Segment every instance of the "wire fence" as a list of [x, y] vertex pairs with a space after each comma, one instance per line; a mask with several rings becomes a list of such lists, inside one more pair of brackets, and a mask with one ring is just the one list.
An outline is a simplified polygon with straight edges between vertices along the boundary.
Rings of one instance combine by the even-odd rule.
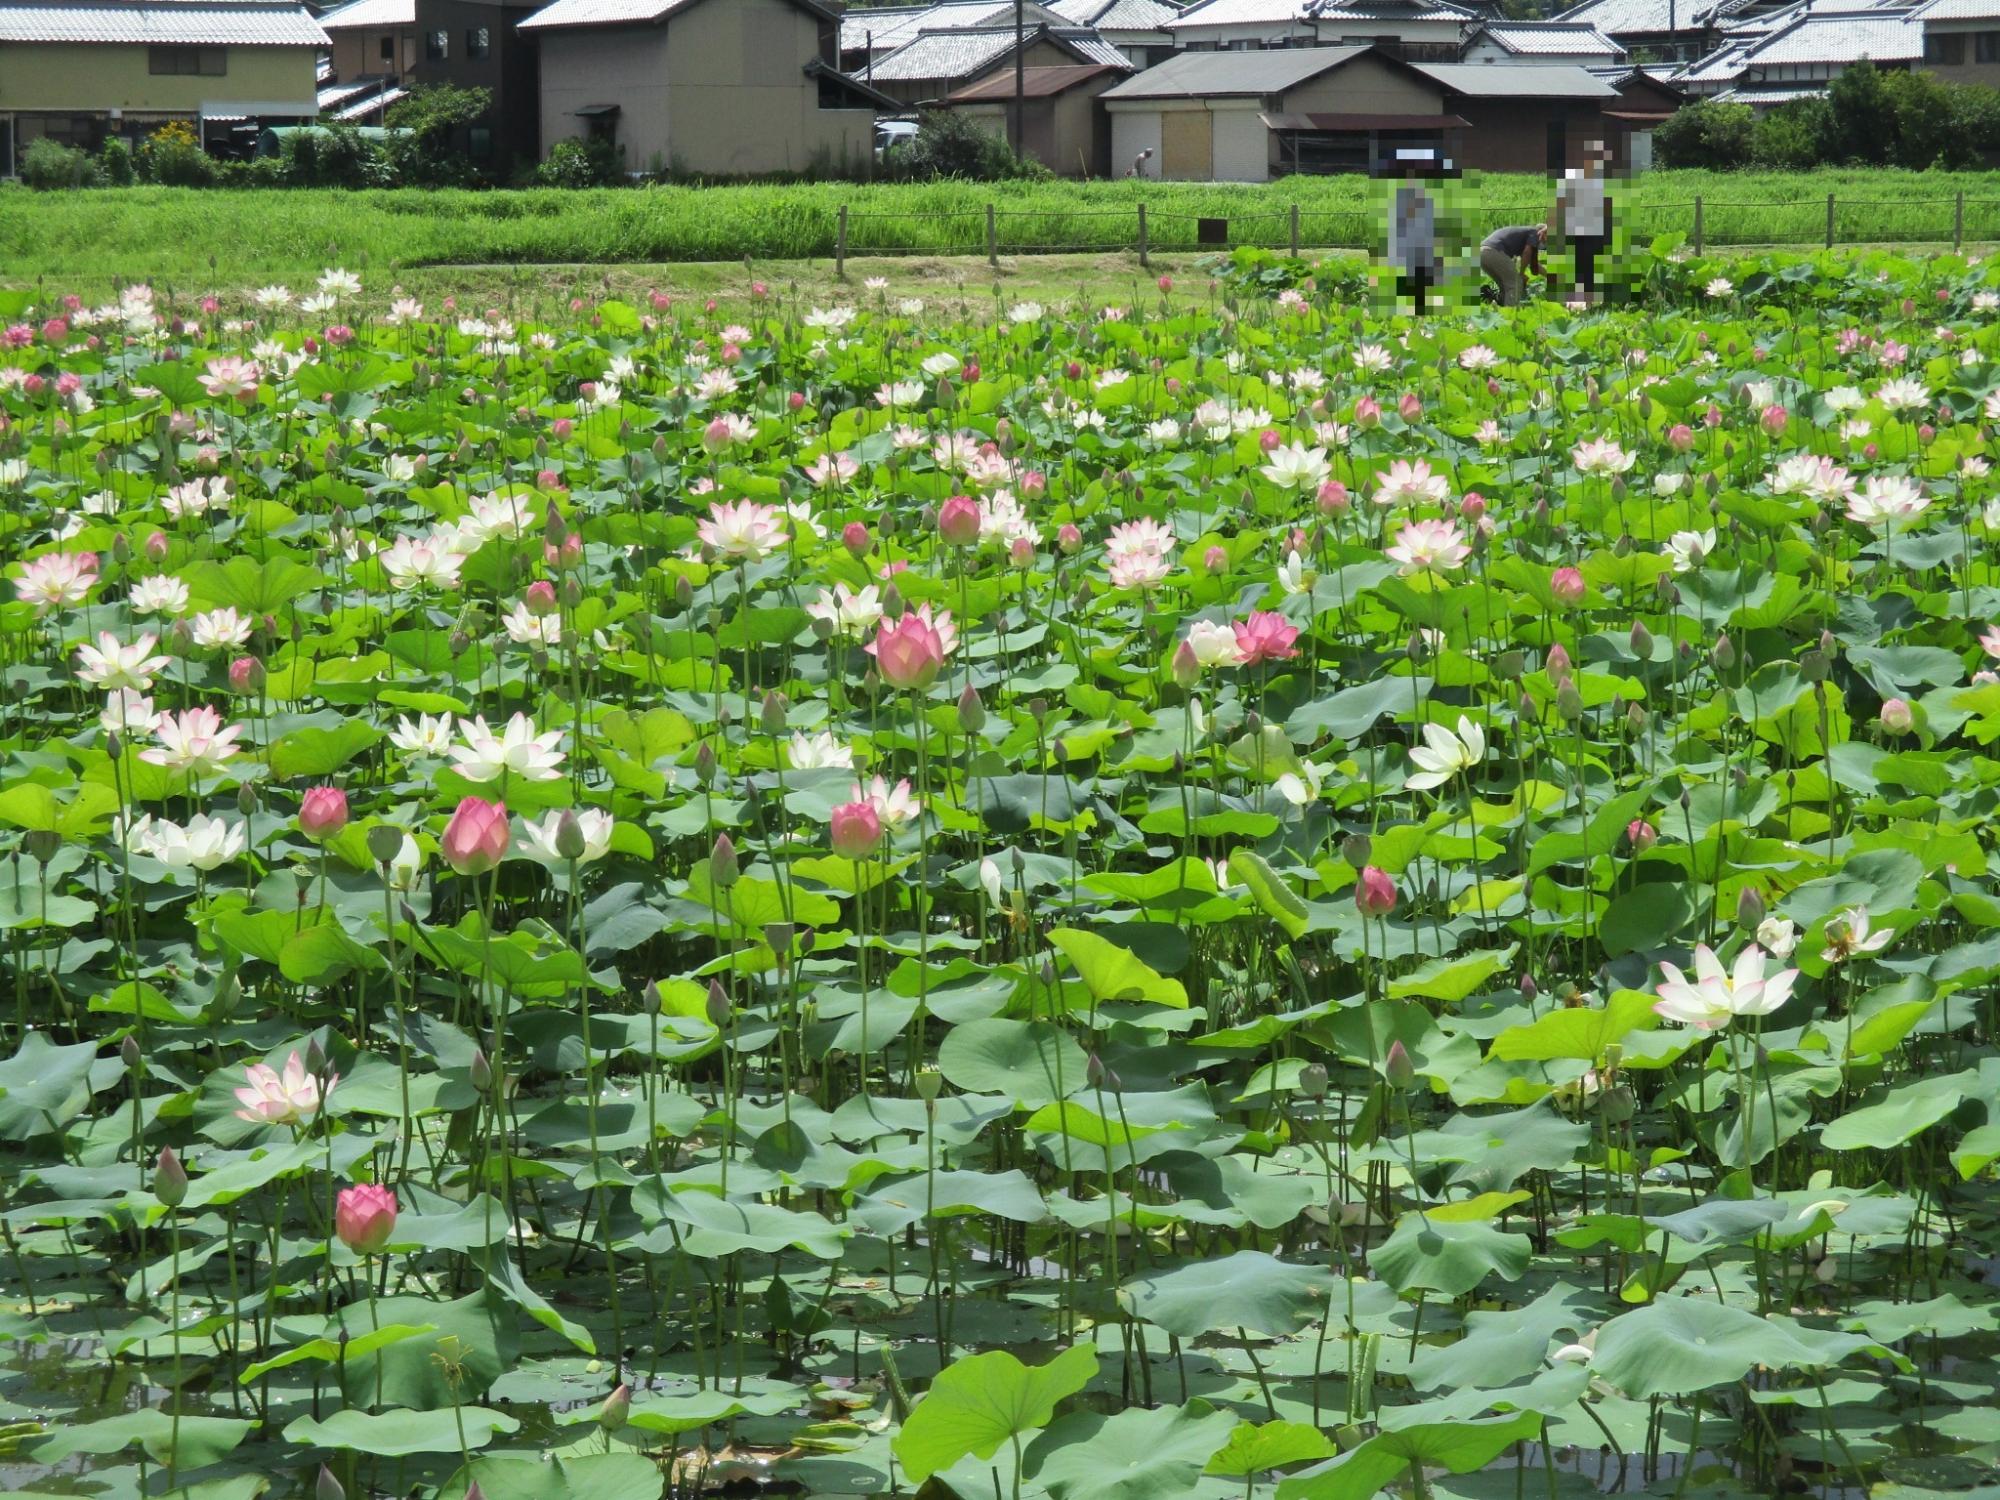
[[[841, 272], [849, 256], [982, 255], [997, 264], [1000, 256], [1135, 251], [1143, 265], [1151, 254], [1251, 248], [1288, 252], [1373, 249], [1386, 230], [1386, 208], [1364, 205], [1331, 209], [1301, 207], [1222, 217], [1149, 209], [1143, 202], [1132, 209], [1021, 211], [990, 204], [983, 211], [867, 213], [838, 208], [832, 250]], [[1637, 240], [1679, 233], [1698, 254], [1712, 247], [1893, 244], [1952, 245], [2000, 240], [2000, 197], [1973, 198], [1962, 192], [1940, 199], [1852, 199], [1835, 195], [1784, 200], [1749, 200], [1698, 195], [1686, 200], [1615, 205], [1618, 224]], [[1509, 194], [1503, 199], [1460, 198], [1456, 211], [1469, 223], [1496, 225], [1540, 218], [1546, 211], [1532, 199]]]

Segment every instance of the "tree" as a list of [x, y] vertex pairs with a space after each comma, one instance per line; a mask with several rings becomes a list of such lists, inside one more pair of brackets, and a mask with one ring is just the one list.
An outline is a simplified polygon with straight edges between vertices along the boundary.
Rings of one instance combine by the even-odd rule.
[[1655, 156], [1662, 167], [1726, 170], [1741, 167], [1750, 162], [1755, 116], [1748, 106], [1701, 100], [1682, 107], [1654, 131]]
[[1844, 68], [1830, 83], [1826, 98], [1831, 118], [1826, 159], [1834, 163], [1885, 164], [1891, 159], [1898, 133], [1895, 108], [1883, 74], [1865, 58]]
[[399, 179], [408, 186], [449, 186], [470, 181], [477, 173], [459, 144], [460, 133], [487, 115], [492, 103], [491, 91], [483, 87], [461, 88], [447, 83], [415, 89], [386, 112], [384, 125], [406, 133], [390, 138], [389, 151]]
[[1811, 169], [1824, 161], [1831, 127], [1831, 111], [1825, 99], [1812, 97], [1788, 101], [1767, 112], [1753, 124], [1751, 147], [1752, 162], [1758, 167], [1787, 170]]

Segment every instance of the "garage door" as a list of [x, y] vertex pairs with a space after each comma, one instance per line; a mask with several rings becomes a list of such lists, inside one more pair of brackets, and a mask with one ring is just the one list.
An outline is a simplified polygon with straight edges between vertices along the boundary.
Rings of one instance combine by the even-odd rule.
[[1162, 177], [1171, 180], [1206, 181], [1212, 179], [1212, 117], [1207, 110], [1166, 111], [1162, 115]]

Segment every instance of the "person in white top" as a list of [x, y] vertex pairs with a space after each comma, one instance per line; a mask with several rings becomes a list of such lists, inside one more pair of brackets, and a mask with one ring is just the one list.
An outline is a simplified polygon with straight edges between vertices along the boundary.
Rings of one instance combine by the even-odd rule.
[[1573, 254], [1575, 295], [1585, 302], [1597, 301], [1596, 260], [1609, 238], [1612, 208], [1603, 172], [1607, 154], [1601, 142], [1587, 142], [1582, 167], [1568, 169], [1559, 188], [1557, 203], [1564, 236]]

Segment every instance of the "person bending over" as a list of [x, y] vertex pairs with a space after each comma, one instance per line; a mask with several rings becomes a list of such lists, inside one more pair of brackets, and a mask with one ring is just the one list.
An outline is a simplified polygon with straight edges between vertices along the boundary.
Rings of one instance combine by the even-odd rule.
[[1482, 270], [1492, 277], [1498, 288], [1500, 304], [1504, 306], [1517, 306], [1522, 298], [1526, 273], [1544, 274], [1539, 257], [1549, 229], [1545, 224], [1509, 226], [1497, 229], [1487, 236], [1481, 245], [1480, 262]]

